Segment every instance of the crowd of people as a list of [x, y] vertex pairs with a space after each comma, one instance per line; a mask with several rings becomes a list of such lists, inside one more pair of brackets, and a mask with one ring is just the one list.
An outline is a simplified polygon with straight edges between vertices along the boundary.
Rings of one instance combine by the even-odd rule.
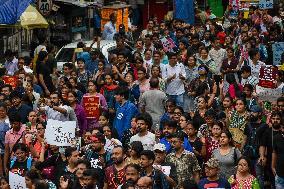
[[[247, 19], [240, 14], [233, 18], [228, 8], [221, 23], [211, 12], [198, 12], [195, 17], [201, 19], [194, 25], [189, 25], [178, 19], [158, 22], [156, 18], [150, 19], [146, 27], [137, 38], [132, 40], [121, 25], [122, 33], [110, 28], [116, 24], [115, 14], [111, 15], [111, 20], [105, 27], [102, 38], [114, 38], [117, 47], [110, 52], [108, 57], [104, 57], [99, 47], [101, 37], [97, 36], [93, 39], [98, 48], [86, 47], [83, 42], [79, 42], [74, 52], [72, 63], [65, 63], [61, 73], [56, 68], [55, 47], [46, 43], [46, 37], [39, 37], [39, 44], [32, 54], [34, 58], [19, 57], [10, 50], [5, 51], [6, 62], [1, 70], [2, 76], [18, 76], [15, 87], [2, 81], [0, 97], [0, 151], [1, 155], [0, 172], [0, 189], [10, 189], [8, 178], [9, 172], [25, 177], [26, 189], [80, 189], [199, 189], [220, 188], [245, 189], [284, 188], [284, 100], [283, 91], [277, 100], [263, 101], [258, 95], [256, 89], [259, 82], [259, 73], [262, 66], [273, 65], [272, 43], [284, 41], [284, 15], [282, 6], [271, 14], [254, 6]], [[64, 121], [76, 121], [76, 137], [71, 146], [65, 147], [47, 144], [45, 137], [46, 122], [50, 119]], [[100, 112], [99, 118], [87, 118], [85, 109], [82, 99], [85, 95], [99, 98], [98, 108]], [[277, 73], [274, 83], [278, 89], [284, 89], [284, 71], [276, 65]], [[169, 49], [161, 42], [161, 38], [170, 39], [176, 47]], [[128, 46], [134, 43], [134, 49]], [[284, 53], [281, 60], [284, 64]]]

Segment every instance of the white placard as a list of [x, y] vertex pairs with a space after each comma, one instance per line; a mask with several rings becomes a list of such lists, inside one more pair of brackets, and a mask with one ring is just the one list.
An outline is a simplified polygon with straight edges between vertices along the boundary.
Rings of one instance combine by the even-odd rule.
[[9, 184], [11, 189], [27, 189], [26, 186], [25, 181], [25, 177], [23, 177], [17, 174], [15, 174], [11, 172], [9, 172]]
[[272, 9], [273, 7], [273, 0], [259, 0], [259, 8], [262, 9]]
[[257, 85], [256, 88], [256, 93], [259, 99], [264, 101], [275, 102], [276, 102], [278, 98], [282, 96], [282, 88], [280, 87], [275, 89], [267, 88], [262, 87]]
[[76, 121], [66, 121], [64, 122], [56, 120], [49, 119], [48, 121], [47, 119], [47, 124], [45, 132], [45, 139], [47, 143], [51, 145], [62, 146], [71, 146], [72, 144], [72, 142], [75, 137], [75, 135]]
[[284, 42], [277, 42], [273, 44], [272, 43], [273, 59], [273, 65], [277, 65], [281, 64], [281, 56], [284, 51]]

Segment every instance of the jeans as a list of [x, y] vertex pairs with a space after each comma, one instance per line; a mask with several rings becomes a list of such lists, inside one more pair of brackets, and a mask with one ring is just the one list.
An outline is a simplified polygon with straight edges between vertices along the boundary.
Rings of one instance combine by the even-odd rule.
[[183, 108], [184, 100], [184, 94], [179, 94], [181, 95], [169, 95], [169, 98], [175, 101], [177, 106], [179, 106]]
[[275, 178], [275, 183], [276, 189], [283, 189], [284, 187], [284, 177], [279, 177], [277, 174]]

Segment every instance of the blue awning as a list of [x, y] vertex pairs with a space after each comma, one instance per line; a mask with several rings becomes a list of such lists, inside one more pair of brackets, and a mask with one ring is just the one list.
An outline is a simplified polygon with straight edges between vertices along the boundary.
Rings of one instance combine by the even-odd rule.
[[34, 0], [0, 0], [0, 24], [15, 24], [19, 19], [22, 14], [31, 3]]

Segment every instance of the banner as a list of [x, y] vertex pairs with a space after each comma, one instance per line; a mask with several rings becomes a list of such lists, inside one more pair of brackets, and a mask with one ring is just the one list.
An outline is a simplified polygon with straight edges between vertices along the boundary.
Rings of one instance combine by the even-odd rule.
[[259, 8], [262, 9], [272, 9], [273, 7], [273, 0], [259, 0]]
[[282, 88], [280, 87], [275, 89], [267, 88], [262, 87], [257, 85], [256, 88], [256, 93], [259, 99], [263, 101], [276, 102], [278, 98], [282, 96]]
[[11, 189], [26, 189], [25, 177], [23, 177], [17, 174], [15, 174], [11, 172], [9, 172], [9, 184]]
[[277, 85], [276, 76], [278, 72], [278, 69], [276, 67], [269, 65], [265, 65], [267, 66], [263, 66], [260, 68], [259, 79], [259, 83], [258, 85], [265, 88], [277, 88]]
[[284, 42], [277, 42], [273, 44], [272, 43], [273, 59], [273, 65], [278, 65], [284, 63], [282, 62], [281, 61], [281, 57], [284, 52]]
[[16, 76], [8, 76], [6, 75], [2, 77], [3, 80], [5, 84], [7, 84], [11, 85], [14, 90], [15, 86], [16, 88], [17, 82], [18, 77]]
[[47, 122], [45, 133], [45, 140], [48, 144], [52, 145], [61, 146], [71, 146], [74, 138], [75, 138], [76, 121], [66, 121], [64, 122], [56, 120], [49, 119]]
[[164, 51], [167, 52], [173, 52], [173, 48], [177, 47], [176, 46], [173, 40], [170, 38], [163, 37], [161, 40], [163, 47]]
[[96, 96], [83, 96], [83, 107], [85, 111], [86, 115], [86, 118], [93, 118], [98, 119], [100, 115], [99, 105], [100, 103], [100, 98]]
[[176, 19], [180, 19], [189, 24], [194, 24], [194, 1], [176, 0], [174, 2], [174, 15]]

